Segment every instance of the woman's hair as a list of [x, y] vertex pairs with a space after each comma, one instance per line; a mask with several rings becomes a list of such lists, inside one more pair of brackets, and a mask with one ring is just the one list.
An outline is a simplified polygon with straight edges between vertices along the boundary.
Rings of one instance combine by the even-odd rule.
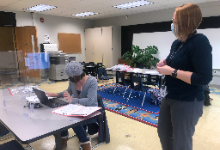
[[176, 33], [175, 33], [177, 37], [179, 40], [188, 38], [188, 36], [194, 32], [199, 26], [202, 20], [202, 14], [200, 9], [198, 5], [190, 3], [186, 4], [185, 4], [176, 8], [175, 23], [176, 21], [175, 28], [177, 28], [178, 29]]
[[74, 77], [74, 83], [76, 83], [80, 81], [86, 74], [83, 72], [82, 74], [78, 76], [74, 76], [73, 79]]

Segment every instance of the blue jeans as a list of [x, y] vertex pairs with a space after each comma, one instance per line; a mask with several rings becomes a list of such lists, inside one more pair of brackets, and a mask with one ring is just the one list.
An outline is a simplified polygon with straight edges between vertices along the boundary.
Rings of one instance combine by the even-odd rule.
[[[83, 126], [86, 125], [94, 123], [98, 122], [97, 121], [97, 119], [93, 119], [95, 120], [92, 120], [83, 124], [73, 127], [72, 128], [78, 138], [81, 143], [84, 143], [89, 141], [90, 139], [88, 138], [87, 133]], [[68, 131], [69, 130], [66, 130], [61, 132], [61, 137], [64, 138], [62, 137], [67, 137], [69, 136]]]

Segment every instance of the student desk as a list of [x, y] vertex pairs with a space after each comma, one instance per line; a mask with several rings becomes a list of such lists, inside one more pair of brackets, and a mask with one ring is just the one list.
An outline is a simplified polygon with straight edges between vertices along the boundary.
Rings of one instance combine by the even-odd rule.
[[[95, 118], [101, 117], [101, 112], [96, 112], [91, 115], [87, 117], [68, 117], [51, 113], [51, 112], [57, 108], [51, 108], [44, 105], [40, 108], [34, 109], [35, 110], [31, 113], [28, 107], [25, 108], [24, 105], [26, 105], [26, 100], [21, 98], [25, 95], [23, 94], [17, 94], [13, 96], [10, 95], [7, 89], [2, 89], [4, 90], [0, 90], [0, 119], [1, 123], [7, 127], [16, 137], [22, 144], [27, 144], [49, 136], [54, 135], [55, 137], [56, 146], [58, 150], [62, 150], [61, 139], [61, 131], [69, 129], [71, 127], [79, 125], [91, 120]], [[3, 103], [4, 98], [6, 102], [6, 108]]]

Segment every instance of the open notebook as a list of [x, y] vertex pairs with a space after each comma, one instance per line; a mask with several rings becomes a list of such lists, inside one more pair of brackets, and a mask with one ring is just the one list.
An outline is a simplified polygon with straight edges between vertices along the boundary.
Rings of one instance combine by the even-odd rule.
[[88, 107], [76, 104], [68, 104], [68, 105], [60, 107], [57, 109], [51, 112], [53, 113], [62, 115], [67, 116], [84, 116], [84, 117], [89, 115], [95, 112], [100, 109], [102, 108], [100, 107]]

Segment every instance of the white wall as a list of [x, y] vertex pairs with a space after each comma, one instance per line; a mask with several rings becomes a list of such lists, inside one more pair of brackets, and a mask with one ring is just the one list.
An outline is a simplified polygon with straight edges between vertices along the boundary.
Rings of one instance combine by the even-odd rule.
[[[85, 61], [85, 44], [84, 29], [88, 28], [93, 27], [93, 21], [77, 19], [71, 18], [54, 16], [44, 15], [34, 14], [34, 24], [33, 22], [31, 13], [23, 12], [16, 12], [15, 11], [16, 15], [17, 26], [29, 26], [36, 25], [37, 27], [38, 45], [38, 47], [40, 43], [45, 43], [44, 38], [44, 34], [49, 34], [50, 36], [50, 43], [57, 44], [58, 44], [58, 33], [77, 33], [81, 34], [81, 42], [82, 54], [70, 54], [70, 56], [76, 56], [78, 62], [79, 61]], [[40, 19], [42, 16], [44, 19], [44, 23], [40, 23]]]
[[[159, 50], [156, 56], [154, 56], [158, 58], [161, 60], [165, 59], [168, 54], [170, 53], [171, 43], [176, 39], [172, 32], [170, 31], [166, 31], [168, 32], [163, 32], [145, 33], [137, 33], [133, 35], [133, 45], [137, 45], [142, 49], [147, 48], [145, 47], [155, 45], [157, 46]], [[220, 45], [219, 38], [220, 40], [220, 35], [215, 33], [220, 33], [220, 28], [217, 28], [213, 29], [198, 29], [198, 33], [202, 33], [202, 34], [206, 35], [209, 40], [212, 47], [212, 59], [213, 69], [220, 69], [219, 57], [220, 55]]]
[[[161, 10], [148, 12], [142, 13], [137, 14], [128, 16], [128, 19], [125, 18], [125, 16], [122, 16], [109, 18], [97, 20], [95, 20], [94, 25], [95, 27], [106, 26], [124, 26], [140, 24], [151, 23], [156, 22], [171, 21], [175, 10], [175, 8], [171, 8], [169, 9]], [[197, 4], [200, 6], [203, 16], [204, 17], [215, 16], [219, 16], [220, 14], [220, 1], [215, 1], [217, 2], [212, 2], [200, 4]]]

